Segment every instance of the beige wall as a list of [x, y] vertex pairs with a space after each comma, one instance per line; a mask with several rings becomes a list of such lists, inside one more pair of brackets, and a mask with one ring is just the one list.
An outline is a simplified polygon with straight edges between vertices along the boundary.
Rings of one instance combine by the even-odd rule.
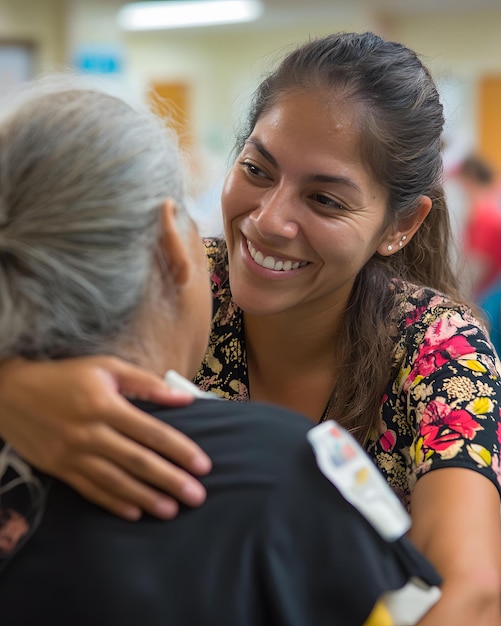
[[[146, 85], [149, 81], [176, 80], [188, 80], [193, 86], [193, 120], [196, 134], [204, 145], [226, 155], [233, 141], [234, 128], [244, 112], [250, 94], [263, 74], [286, 46], [304, 41], [311, 34], [318, 35], [328, 33], [330, 28], [314, 22], [309, 26], [299, 27], [293, 24], [285, 28], [277, 29], [270, 27], [257, 33], [248, 31], [244, 28], [231, 30], [222, 29], [204, 34], [199, 31], [174, 31], [169, 34], [158, 32], [126, 34], [123, 39], [129, 76], [137, 85]], [[363, 20], [351, 19], [343, 22], [343, 30], [356, 30], [368, 27]]]
[[66, 44], [64, 23], [65, 19], [65, 5], [64, 0], [0, 0], [0, 41], [28, 41], [36, 46], [35, 65], [35, 71], [40, 72], [45, 71], [65, 62], [65, 48]]
[[37, 45], [37, 71], [43, 71], [69, 61], [77, 47], [84, 45], [111, 44], [122, 50], [126, 82], [141, 94], [151, 80], [162, 82], [184, 80], [190, 84], [192, 95], [191, 114], [197, 149], [196, 158], [207, 164], [207, 171], [199, 170], [202, 186], [206, 177], [214, 175], [210, 165], [218, 161], [223, 162], [232, 145], [234, 129], [246, 107], [248, 96], [265, 70], [286, 46], [332, 30], [373, 30], [410, 46], [424, 57], [443, 90], [449, 122], [448, 138], [451, 143], [475, 144], [477, 134], [476, 85], [482, 73], [501, 73], [501, 9], [463, 14], [421, 15], [397, 18], [368, 11], [346, 10], [318, 15], [306, 10], [300, 23], [269, 20], [259, 32], [252, 32], [245, 27], [189, 30], [127, 34], [118, 31], [114, 17], [121, 0], [0, 0], [0, 39], [29, 39]]
[[[0, 0], [0, 39], [26, 39], [37, 44], [37, 71], [43, 71], [69, 61], [74, 50], [80, 45], [106, 43], [120, 46], [123, 51], [127, 81], [141, 89], [150, 81], [186, 80], [191, 83], [194, 95], [193, 121], [197, 136], [204, 140], [209, 137], [216, 144], [214, 136], [218, 131], [223, 133], [222, 145], [226, 145], [236, 120], [244, 107], [245, 99], [265, 69], [287, 45], [304, 40], [311, 35], [320, 35], [332, 30], [357, 30], [372, 29], [407, 44], [425, 57], [436, 77], [442, 79], [453, 77], [468, 89], [473, 88], [481, 72], [501, 72], [501, 7], [497, 10], [454, 15], [451, 11], [431, 17], [421, 15], [399, 19], [368, 12], [343, 11], [317, 16], [307, 11], [301, 24], [273, 22], [256, 34], [243, 27], [203, 30], [184, 30], [135, 34], [122, 34], [115, 25], [114, 14], [121, 0]], [[474, 120], [474, 114], [465, 115], [465, 119]], [[475, 107], [471, 97], [467, 107]]]

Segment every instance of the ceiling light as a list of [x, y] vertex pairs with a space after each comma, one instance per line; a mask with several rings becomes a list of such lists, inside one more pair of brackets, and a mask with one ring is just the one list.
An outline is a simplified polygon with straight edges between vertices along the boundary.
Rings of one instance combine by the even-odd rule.
[[245, 22], [256, 20], [263, 13], [263, 7], [260, 0], [174, 0], [168, 1], [137, 2], [125, 5], [120, 9], [118, 17], [120, 27], [125, 30], [138, 30], [165, 29]]

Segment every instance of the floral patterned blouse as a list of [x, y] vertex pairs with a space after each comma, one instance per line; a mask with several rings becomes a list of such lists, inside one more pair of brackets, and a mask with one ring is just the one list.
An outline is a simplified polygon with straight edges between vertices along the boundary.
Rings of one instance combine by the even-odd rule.
[[[402, 297], [397, 314], [398, 336], [394, 351], [394, 360], [398, 370], [396, 377], [389, 381], [381, 403], [382, 430], [371, 437], [366, 450], [403, 504], [408, 508], [412, 490], [418, 478], [430, 470], [442, 467], [464, 467], [479, 472], [492, 481], [501, 494], [501, 365], [482, 324], [467, 307], [455, 304], [436, 291], [398, 282]], [[249, 401], [249, 387], [242, 312], [232, 300], [229, 286], [227, 262], [223, 242], [217, 239], [205, 239], [205, 245], [210, 269], [214, 309], [209, 347], [201, 367], [194, 380], [203, 391], [211, 391], [228, 400]]]

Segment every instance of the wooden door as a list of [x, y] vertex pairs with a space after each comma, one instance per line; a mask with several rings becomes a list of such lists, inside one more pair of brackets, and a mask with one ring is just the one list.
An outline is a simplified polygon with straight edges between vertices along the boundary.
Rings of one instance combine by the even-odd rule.
[[481, 79], [479, 87], [479, 153], [501, 172], [501, 74], [486, 76]]
[[152, 107], [155, 112], [169, 121], [169, 125], [175, 129], [179, 136], [180, 145], [183, 150], [190, 149], [193, 139], [190, 100], [190, 88], [187, 83], [179, 82], [155, 82], [151, 84], [150, 101]]

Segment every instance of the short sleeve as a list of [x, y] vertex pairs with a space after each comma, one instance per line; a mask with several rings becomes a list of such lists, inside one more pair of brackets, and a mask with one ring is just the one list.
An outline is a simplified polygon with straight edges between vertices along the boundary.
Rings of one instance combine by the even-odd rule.
[[411, 472], [416, 479], [431, 470], [443, 467], [464, 467], [485, 475], [501, 491], [500, 450], [501, 431], [500, 410], [501, 403], [500, 366], [499, 361], [483, 328], [470, 311], [457, 308], [444, 308], [429, 324], [425, 324], [411, 361], [406, 369], [401, 385], [407, 404], [412, 431], [412, 442], [410, 449]]

